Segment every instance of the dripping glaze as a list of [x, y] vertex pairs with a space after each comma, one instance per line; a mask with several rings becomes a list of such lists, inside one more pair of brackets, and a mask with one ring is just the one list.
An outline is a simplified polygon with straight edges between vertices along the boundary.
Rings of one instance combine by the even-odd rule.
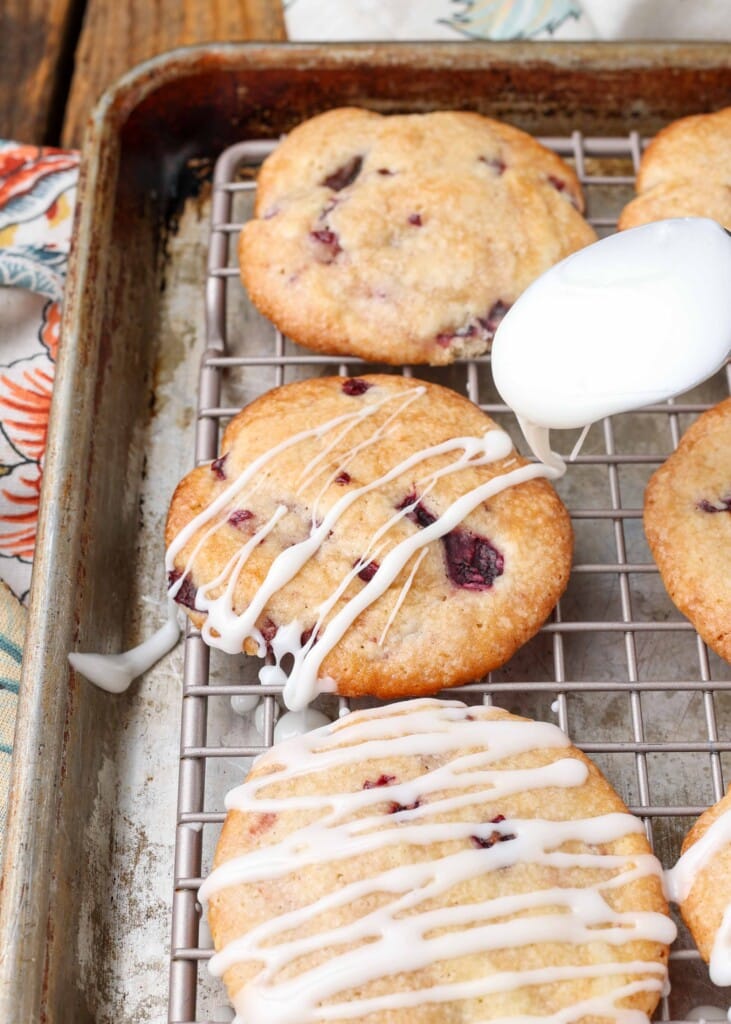
[[[643, 830], [640, 822], [628, 813], [609, 813], [579, 820], [507, 819], [485, 823], [479, 812], [484, 803], [532, 790], [582, 787], [589, 770], [576, 756], [561, 757], [538, 768], [492, 769], [503, 758], [542, 749], [561, 751], [571, 745], [563, 732], [551, 724], [495, 717], [497, 712], [483, 709], [477, 718], [459, 701], [416, 700], [347, 715], [346, 719], [279, 745], [259, 762], [272, 770], [247, 782], [227, 795], [226, 809], [269, 815], [300, 810], [320, 813], [279, 842], [221, 863], [204, 883], [199, 894], [204, 901], [231, 886], [261, 883], [342, 859], [351, 859], [404, 842], [424, 844], [478, 837], [478, 843], [437, 858], [394, 867], [336, 888], [309, 905], [276, 916], [228, 942], [210, 961], [216, 976], [243, 961], [260, 964], [259, 972], [235, 997], [237, 1021], [249, 1024], [306, 1024], [331, 1020], [364, 1019], [367, 1015], [514, 991], [518, 987], [625, 974], [641, 976], [541, 1020], [566, 1024], [588, 1014], [625, 1024], [647, 1021], [643, 1013], [616, 1006], [626, 995], [662, 991], [667, 969], [655, 960], [533, 967], [431, 986], [337, 1001], [375, 980], [422, 969], [457, 956], [542, 943], [584, 944], [598, 938], [611, 947], [641, 940], [667, 944], [675, 937], [675, 926], [662, 912], [616, 912], [604, 895], [639, 878], [661, 875], [660, 866], [652, 854], [616, 855], [558, 850], [571, 841], [597, 846]], [[383, 811], [384, 791], [379, 785], [325, 795], [271, 796], [265, 791], [275, 784], [376, 759], [453, 754], [456, 758], [407, 782], [388, 784], [388, 798], [403, 806], [397, 823]], [[460, 884], [517, 863], [596, 871], [599, 878], [585, 888], [559, 886], [493, 898], [480, 903], [419, 909]], [[351, 905], [376, 893], [388, 894], [389, 901], [349, 923], [312, 935], [310, 925], [322, 913]], [[278, 972], [301, 956], [334, 946], [330, 960], [278, 981]], [[473, 807], [476, 813], [470, 821], [432, 822], [430, 815]], [[487, 845], [496, 828], [511, 840], [475, 848], [483, 835]]]
[[[409, 406], [423, 398], [427, 390], [418, 384], [406, 393], [380, 395], [377, 386], [366, 392], [357, 409], [292, 435], [251, 462], [221, 493], [179, 532], [166, 551], [166, 571], [174, 572], [176, 555], [202, 530], [180, 576], [168, 591], [173, 598], [190, 575], [195, 559], [210, 536], [226, 525], [231, 509], [244, 500], [247, 487], [256, 488], [256, 479], [278, 455], [310, 439], [319, 439], [323, 446], [300, 473], [297, 494], [318, 475], [327, 476], [312, 507], [310, 532], [306, 539], [287, 548], [275, 558], [249, 605], [239, 613], [233, 608], [237, 579], [255, 548], [288, 512], [281, 504], [232, 557], [216, 578], [195, 591], [195, 609], [206, 614], [201, 633], [209, 644], [230, 653], [239, 653], [247, 639], [255, 641], [260, 657], [267, 653], [267, 644], [256, 624], [273, 595], [291, 581], [321, 546], [343, 514], [361, 498], [408, 473], [433, 457], [455, 453], [455, 460], [418, 481], [419, 498], [399, 509], [373, 533], [358, 561], [316, 611], [316, 624], [309, 635], [304, 634], [304, 624], [296, 619], [280, 625], [268, 645], [274, 664], [262, 666], [258, 676], [264, 685], [282, 685], [286, 707], [299, 712], [320, 693], [334, 691], [335, 683], [320, 672], [323, 660], [363, 611], [380, 598], [413, 559], [412, 569], [399, 593], [379, 641], [382, 645], [412, 583], [426, 547], [454, 529], [474, 509], [504, 489], [538, 477], [556, 479], [562, 471], [544, 464], [517, 466], [462, 494], [433, 522], [385, 552], [384, 538], [390, 529], [409, 515], [440, 477], [507, 459], [514, 452], [510, 437], [500, 429], [488, 429], [482, 437], [457, 437], [413, 453], [369, 484], [351, 488], [318, 520], [318, 505], [326, 489], [338, 478], [361, 450], [377, 443]], [[351, 430], [389, 404], [394, 408], [366, 439], [345, 452], [334, 466], [326, 458]], [[356, 595], [329, 617], [353, 579], [378, 558], [379, 569]], [[292, 667], [286, 672], [282, 663], [290, 657]]]

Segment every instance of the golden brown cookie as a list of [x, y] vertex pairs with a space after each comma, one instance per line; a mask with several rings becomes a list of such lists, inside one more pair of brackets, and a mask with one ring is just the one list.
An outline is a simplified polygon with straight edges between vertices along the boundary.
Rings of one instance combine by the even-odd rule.
[[675, 933], [662, 892], [660, 867], [650, 850], [642, 827], [592, 763], [555, 726], [519, 718], [497, 708], [421, 700], [353, 713], [333, 724], [277, 746], [258, 759], [246, 782], [227, 796], [228, 813], [215, 855], [215, 869], [202, 888], [216, 951], [211, 969], [223, 977], [240, 1019], [250, 1024], [346, 1024], [484, 1024], [490, 1020], [543, 1019], [591, 1022], [617, 1019], [622, 1009], [652, 1013], [666, 977], [667, 947]]
[[583, 201], [576, 174], [556, 155], [519, 130], [472, 113], [450, 112], [385, 117], [365, 110], [346, 108], [329, 111], [296, 127], [265, 162], [259, 174], [255, 215], [242, 230], [239, 248], [242, 278], [254, 304], [292, 339], [309, 348], [390, 363], [443, 363], [485, 351], [502, 316], [528, 284], [555, 262], [596, 239], [582, 215]]
[[724, 922], [724, 917], [731, 907], [731, 790], [724, 797], [700, 816], [689, 831], [683, 843], [681, 861], [670, 873], [672, 897], [678, 900], [682, 915], [704, 960], [711, 965], [711, 978], [717, 985], [731, 985], [731, 947], [729, 943], [730, 919]]
[[[210, 642], [228, 651], [267, 652], [281, 665], [292, 654], [291, 687], [299, 691], [298, 703], [307, 703], [309, 689], [390, 697], [427, 693], [475, 679], [507, 660], [543, 623], [566, 585], [571, 564], [572, 534], [568, 513], [546, 479], [531, 479], [492, 495], [494, 478], [509, 471], [521, 476], [544, 472], [545, 467], [531, 467], [513, 450], [509, 438], [471, 402], [446, 388], [394, 375], [375, 375], [362, 378], [324, 378], [296, 382], [264, 395], [234, 417], [224, 433], [220, 458], [191, 472], [176, 489], [167, 521], [168, 568], [176, 595]], [[332, 640], [345, 615], [353, 620], [333, 646]], [[267, 681], [284, 682], [284, 675], [271, 665]]]
[[706, 643], [723, 658], [731, 661], [731, 399], [727, 399], [699, 417], [683, 437], [678, 448], [652, 476], [645, 494], [644, 523], [647, 539], [670, 597], [684, 615], [688, 617]]
[[666, 218], [690, 216], [708, 217], [731, 229], [731, 106], [715, 113], [695, 115], [675, 121], [658, 133], [643, 155], [637, 179], [638, 196], [625, 207], [620, 217], [619, 228], [624, 229]]

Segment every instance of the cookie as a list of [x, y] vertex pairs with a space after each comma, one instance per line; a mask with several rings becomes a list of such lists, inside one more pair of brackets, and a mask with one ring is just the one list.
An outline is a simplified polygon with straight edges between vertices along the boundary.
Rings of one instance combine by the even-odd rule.
[[699, 417], [682, 438], [679, 447], [653, 475], [646, 490], [644, 508], [644, 523], [647, 539], [668, 593], [678, 608], [691, 622], [705, 642], [724, 659], [731, 662], [731, 399], [727, 399]]
[[682, 855], [677, 865], [668, 874], [669, 895], [678, 902], [683, 917], [704, 960], [710, 964], [711, 979], [719, 986], [731, 985], [731, 790], [724, 797], [700, 816], [687, 834], [682, 847]]
[[675, 121], [657, 134], [642, 157], [636, 185], [638, 196], [623, 209], [619, 222], [620, 230], [666, 218], [690, 216], [708, 217], [731, 229], [731, 106], [715, 113], [695, 115]]
[[293, 340], [311, 349], [394, 364], [417, 363], [444, 364], [485, 351], [502, 316], [526, 286], [551, 265], [596, 238], [581, 214], [583, 201], [576, 174], [561, 159], [521, 131], [472, 113], [450, 112], [385, 117], [362, 109], [335, 109], [297, 126], [263, 164], [258, 180], [255, 216], [241, 232], [239, 250], [242, 279], [254, 304]]
[[292, 708], [306, 705], [319, 690], [390, 697], [428, 693], [478, 678], [504, 662], [541, 627], [568, 582], [573, 536], [568, 514], [547, 479], [551, 471], [540, 465], [529, 466], [513, 449], [509, 437], [472, 403], [445, 387], [392, 375], [374, 375], [361, 378], [323, 378], [297, 382], [267, 393], [238, 414], [225, 429], [220, 458], [191, 472], [178, 487], [171, 503], [166, 534], [171, 590], [210, 643], [230, 652], [267, 653], [275, 663], [262, 669], [262, 682], [286, 684], [285, 699]]
[[483, 1024], [491, 1020], [599, 1021], [623, 1019], [627, 1011], [653, 1012], [666, 979], [667, 947], [676, 934], [662, 892], [660, 865], [651, 854], [643, 829], [597, 769], [556, 726], [520, 718], [493, 707], [468, 707], [459, 702], [412, 701], [350, 714], [334, 724], [275, 747], [258, 759], [246, 782], [227, 796], [228, 813], [215, 855], [214, 870], [202, 888], [216, 951], [211, 970], [222, 975], [240, 1019], [248, 1024], [308, 1024], [355, 1021], [371, 1024]]

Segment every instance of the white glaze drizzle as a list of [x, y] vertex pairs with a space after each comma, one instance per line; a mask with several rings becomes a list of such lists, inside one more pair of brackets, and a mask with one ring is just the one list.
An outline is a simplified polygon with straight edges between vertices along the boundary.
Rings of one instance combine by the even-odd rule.
[[731, 985], [731, 903], [725, 908], [720, 925], [714, 937], [709, 967], [710, 979], [717, 985], [723, 987]]
[[723, 848], [731, 842], [731, 808], [715, 820], [698, 840], [692, 844], [680, 858], [673, 868], [665, 873], [666, 890], [670, 899], [679, 904], [686, 900], [699, 873]]
[[414, 564], [408, 577], [401, 589], [378, 641], [378, 646], [382, 646], [385, 640], [389, 630], [408, 593], [413, 583], [414, 578], [422, 561], [428, 551], [424, 548], [415, 559]]
[[[668, 898], [679, 904], [683, 903], [688, 897], [699, 875], [711, 862], [715, 856], [731, 843], [731, 808], [719, 816], [708, 828], [699, 839], [692, 844], [679, 859], [673, 868], [665, 872], [665, 885]], [[715, 934], [709, 965], [709, 974], [714, 984], [721, 986], [731, 985], [731, 903], [725, 907], [721, 922]]]
[[109, 655], [74, 652], [67, 654], [72, 668], [98, 687], [111, 693], [122, 693], [128, 689], [133, 680], [148, 670], [175, 646], [179, 638], [181, 630], [178, 622], [176, 606], [172, 600], [168, 600], [167, 619], [163, 626], [146, 640], [134, 648], [122, 653]]
[[[666, 969], [655, 962], [579, 964], [490, 973], [480, 978], [341, 1002], [328, 1002], [375, 979], [422, 969], [457, 956], [540, 943], [583, 943], [599, 941], [614, 946], [641, 939], [664, 943], [674, 939], [675, 927], [662, 913], [613, 911], [603, 894], [643, 877], [660, 874], [659, 864], [651, 854], [625, 856], [561, 850], [563, 844], [574, 841], [593, 846], [643, 831], [640, 822], [627, 813], [612, 813], [574, 821], [525, 819], [485, 822], [484, 805], [529, 790], [580, 787], [589, 775], [586, 765], [576, 757], [562, 757], [535, 768], [495, 769], [490, 766], [506, 758], [536, 750], [569, 748], [568, 738], [554, 725], [481, 716], [469, 721], [470, 709], [455, 701], [415, 700], [396, 706], [354, 713], [324, 729], [281, 744], [260, 761], [273, 769], [230, 792], [226, 807], [260, 814], [316, 810], [317, 817], [279, 842], [222, 863], [205, 882], [200, 893], [202, 900], [230, 886], [277, 879], [311, 866], [348, 860], [401, 843], [424, 845], [490, 835], [497, 829], [515, 837], [487, 848], [463, 848], [434, 860], [419, 861], [335, 888], [309, 905], [264, 922], [225, 946], [210, 962], [215, 975], [242, 961], [259, 963], [259, 973], [236, 998], [237, 1019], [252, 1024], [309, 1024], [316, 1021], [362, 1019], [371, 1013], [467, 999], [529, 985], [635, 973], [642, 977], [551, 1015], [509, 1017], [510, 1022], [568, 1024], [589, 1013], [627, 1024], [645, 1024], [646, 1015], [616, 1006], [627, 994], [662, 990]], [[379, 759], [454, 754], [454, 759], [410, 781], [349, 792], [281, 797], [266, 794], [273, 784]], [[455, 886], [516, 863], [597, 871], [597, 881], [585, 889], [561, 887], [518, 893], [477, 903], [420, 910], [421, 905], [445, 895]], [[391, 899], [352, 922], [309, 936], [308, 927], [318, 916], [380, 892]], [[279, 971], [305, 954], [333, 947], [331, 959], [283, 981], [275, 979]], [[474, 806], [474, 821], [432, 822], [431, 816]], [[426, 801], [393, 814], [384, 814], [384, 802], [408, 806]], [[347, 951], [350, 943], [367, 945]]]
[[[222, 526], [252, 480], [278, 455], [310, 439], [324, 440], [323, 448], [307, 462], [297, 481], [299, 489], [326, 470], [328, 456], [355, 427], [391, 401], [396, 406], [369, 436], [344, 453], [314, 501], [311, 531], [306, 539], [285, 549], [276, 557], [248, 606], [240, 613], [234, 609], [234, 595], [238, 578], [255, 547], [288, 511], [282, 505], [232, 557], [215, 579], [196, 590], [195, 607], [207, 615], [201, 632], [208, 643], [230, 653], [239, 653], [247, 639], [254, 639], [262, 656], [267, 648], [256, 623], [275, 594], [292, 580], [317, 552], [344, 513], [359, 499], [408, 473], [428, 459], [459, 452], [453, 461], [418, 480], [420, 501], [442, 476], [509, 458], [513, 450], [509, 436], [499, 429], [489, 430], [481, 437], [456, 437], [414, 453], [376, 479], [347, 491], [317, 523], [316, 508], [326, 489], [360, 451], [372, 445], [392, 429], [398, 416], [427, 392], [421, 385], [408, 392], [378, 397], [378, 387], [366, 392], [356, 411], [333, 418], [320, 426], [299, 432], [254, 460], [212, 503], [183, 528], [168, 548], [165, 564], [171, 572], [176, 556], [198, 531], [202, 530], [180, 579], [171, 586], [170, 595], [175, 596], [207, 538]], [[332, 682], [321, 675], [322, 663], [360, 614], [384, 594], [415, 555], [419, 558], [401, 591], [379, 641], [382, 645], [412, 583], [424, 549], [452, 530], [479, 505], [506, 488], [540, 477], [556, 479], [566, 467], [560, 468], [540, 464], [511, 468], [457, 498], [435, 522], [392, 546], [380, 563], [377, 572], [354, 597], [328, 618], [355, 577], [387, 547], [386, 534], [415, 508], [415, 504], [399, 509], [370, 538], [360, 559], [316, 610], [317, 619], [309, 637], [303, 642], [303, 626], [297, 619], [280, 625], [270, 645], [275, 663], [260, 670], [262, 683], [284, 685], [284, 702], [291, 710], [302, 710], [318, 693], [333, 689]], [[281, 662], [290, 655], [293, 666], [285, 673]]]

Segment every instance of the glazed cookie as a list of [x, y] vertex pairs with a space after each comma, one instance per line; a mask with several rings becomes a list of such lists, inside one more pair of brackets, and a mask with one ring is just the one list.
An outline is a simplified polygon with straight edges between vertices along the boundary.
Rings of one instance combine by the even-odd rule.
[[259, 175], [254, 218], [242, 230], [239, 248], [242, 277], [253, 303], [294, 341], [313, 349], [389, 363], [443, 363], [484, 352], [503, 314], [528, 284], [554, 263], [596, 238], [580, 212], [584, 205], [576, 175], [560, 158], [517, 129], [471, 113], [446, 112], [386, 117], [360, 109], [336, 109], [297, 126], [265, 162]]
[[545, 477], [552, 473], [545, 465], [529, 465], [514, 450], [508, 436], [468, 400], [443, 387], [393, 375], [303, 380], [265, 394], [233, 419], [224, 433], [221, 458], [190, 473], [176, 489], [166, 527], [171, 593], [186, 607], [208, 642], [229, 652], [268, 653], [275, 664], [262, 669], [262, 682], [286, 683], [285, 698], [290, 707], [303, 707], [320, 690], [391, 697], [427, 693], [475, 679], [503, 663], [539, 629], [566, 585], [571, 564], [572, 533], [568, 514]]
[[667, 875], [669, 895], [679, 904], [683, 917], [704, 960], [709, 963], [712, 982], [721, 986], [731, 985], [731, 790], [722, 799], [702, 814], [690, 830], [684, 841], [680, 861]]
[[650, 851], [644, 831], [594, 765], [555, 726], [519, 718], [497, 708], [421, 700], [353, 713], [331, 725], [277, 746], [258, 759], [246, 782], [227, 796], [228, 811], [211, 874], [202, 888], [216, 951], [211, 970], [223, 977], [240, 1019], [248, 1024], [313, 1024], [354, 1021], [372, 1024], [484, 1024], [488, 1021], [628, 1021], [653, 1012], [665, 981], [668, 947], [675, 934], [662, 891], [660, 866]]
[[644, 524], [648, 542], [670, 596], [682, 613], [688, 617], [706, 643], [723, 658], [731, 662], [731, 399], [727, 399], [699, 417], [683, 437], [678, 448], [652, 476], [645, 495]]
[[731, 106], [715, 113], [690, 116], [672, 123], [662, 130], [649, 145], [642, 158], [637, 179], [638, 196], [625, 207], [620, 217], [619, 228], [624, 229], [666, 218], [689, 216], [708, 217], [731, 229]]

